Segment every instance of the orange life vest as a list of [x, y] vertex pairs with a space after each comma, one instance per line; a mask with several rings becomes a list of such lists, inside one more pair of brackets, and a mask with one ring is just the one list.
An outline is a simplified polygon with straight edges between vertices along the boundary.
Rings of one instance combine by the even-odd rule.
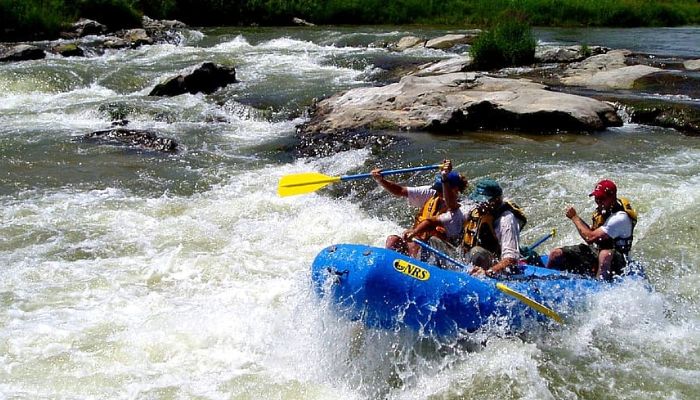
[[[445, 201], [439, 193], [435, 193], [429, 200], [425, 202], [416, 218], [413, 226], [414, 228], [421, 222], [427, 219], [437, 216], [446, 212], [447, 208]], [[446, 231], [444, 227], [440, 226], [436, 226], [430, 230], [423, 233], [420, 238], [422, 240], [426, 240], [432, 236], [436, 236], [442, 239], [446, 239]]]

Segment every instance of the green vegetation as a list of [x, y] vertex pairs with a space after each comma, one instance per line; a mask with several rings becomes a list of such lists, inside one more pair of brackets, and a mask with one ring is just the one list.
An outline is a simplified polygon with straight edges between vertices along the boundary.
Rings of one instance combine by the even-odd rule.
[[193, 26], [240, 25], [258, 24], [263, 25], [288, 25], [294, 16], [319, 24], [404, 24], [417, 23], [462, 26], [487, 26], [494, 23], [505, 10], [513, 10], [527, 17], [533, 26], [671, 26], [700, 24], [700, 3], [694, 0], [436, 0], [167, 0], [0, 0], [0, 39], [10, 39], [14, 37], [54, 37], [63, 25], [73, 22], [79, 17], [93, 18], [115, 29], [135, 24], [138, 17], [144, 14], [157, 19], [178, 19]]
[[496, 25], [480, 34], [476, 40], [470, 48], [470, 54], [473, 58], [472, 67], [477, 70], [487, 70], [513, 66], [528, 65], [534, 62], [535, 47], [537, 42], [532, 35], [530, 27], [522, 16], [512, 15], [505, 15]]

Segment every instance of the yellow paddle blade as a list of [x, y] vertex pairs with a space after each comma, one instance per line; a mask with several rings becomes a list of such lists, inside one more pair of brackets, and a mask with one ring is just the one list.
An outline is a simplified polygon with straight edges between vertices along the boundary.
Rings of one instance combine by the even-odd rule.
[[502, 291], [502, 292], [519, 300], [530, 307], [543, 314], [553, 319], [559, 323], [563, 323], [562, 319], [555, 311], [528, 297], [514, 290], [502, 283], [496, 283], [496, 288]]
[[337, 182], [341, 180], [341, 177], [333, 177], [315, 172], [310, 172], [308, 173], [304, 173], [292, 174], [284, 176], [280, 179], [278, 187], [278, 195], [283, 197], [286, 196], [296, 195], [313, 192], [331, 183]]

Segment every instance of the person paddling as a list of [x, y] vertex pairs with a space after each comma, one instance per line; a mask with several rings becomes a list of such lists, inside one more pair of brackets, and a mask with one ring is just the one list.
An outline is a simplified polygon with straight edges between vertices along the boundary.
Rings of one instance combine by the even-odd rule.
[[574, 207], [568, 207], [565, 214], [574, 224], [578, 232], [586, 243], [578, 245], [556, 248], [550, 252], [547, 267], [559, 270], [565, 270], [581, 274], [588, 275], [604, 280], [612, 280], [616, 275], [621, 275], [628, 262], [633, 239], [633, 231], [637, 221], [637, 213], [632, 207], [628, 199], [621, 197], [617, 198], [617, 186], [613, 181], [605, 179], [599, 181], [589, 196], [593, 197], [597, 206], [590, 226], [579, 217]]
[[494, 277], [500, 274], [515, 272], [520, 258], [520, 232], [527, 220], [526, 216], [520, 207], [512, 201], [503, 199], [503, 190], [496, 180], [486, 178], [477, 182], [476, 187], [469, 196], [471, 203], [465, 211], [464, 239], [462, 247], [465, 259], [475, 267], [469, 272], [473, 275], [483, 275]]
[[416, 258], [420, 255], [420, 246], [412, 242], [413, 237], [436, 244], [435, 240], [445, 241], [457, 245], [461, 239], [461, 235], [464, 218], [458, 201], [459, 193], [463, 192], [468, 183], [465, 177], [452, 170], [452, 164], [450, 160], [444, 160], [440, 172], [433, 185], [420, 186], [416, 187], [404, 186], [386, 179], [381, 174], [382, 169], [377, 168], [371, 171], [372, 177], [383, 189], [396, 196], [407, 198], [409, 205], [419, 208], [413, 227], [405, 231], [402, 236], [390, 235], [386, 240], [385, 247], [392, 249]]

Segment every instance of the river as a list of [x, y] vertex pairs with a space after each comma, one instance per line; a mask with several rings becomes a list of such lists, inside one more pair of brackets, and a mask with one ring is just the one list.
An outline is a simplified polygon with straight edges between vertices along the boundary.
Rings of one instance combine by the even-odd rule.
[[[401, 140], [387, 150], [352, 150], [325, 157], [295, 158], [287, 150], [310, 102], [348, 88], [370, 85], [382, 72], [377, 65], [453, 57], [457, 54], [430, 49], [391, 54], [382, 45], [410, 34], [437, 36], [448, 31], [400, 27], [317, 28], [223, 28], [186, 31], [182, 46], [157, 45], [85, 58], [48, 57], [44, 60], [0, 64], [0, 398], [19, 399], [690, 399], [700, 398], [700, 162], [700, 140], [668, 129], [628, 124], [599, 133], [543, 135], [477, 131], [451, 136], [397, 132]], [[410, 223], [412, 211], [371, 182], [338, 183], [310, 195], [280, 198], [276, 194], [278, 179], [287, 174], [315, 170], [332, 176], [369, 171], [375, 166], [397, 168], [438, 162], [447, 157], [472, 180], [486, 176], [496, 178], [530, 218], [522, 239], [529, 244], [555, 227], [559, 233], [539, 250], [579, 241], [573, 226], [564, 216], [565, 205], [574, 204], [583, 215], [593, 211], [588, 193], [602, 177], [617, 181], [620, 194], [630, 198], [640, 215], [632, 254], [646, 266], [652, 291], [633, 283], [602, 292], [565, 325], [514, 336], [493, 326], [449, 343], [405, 332], [365, 331], [355, 323], [339, 319], [315, 298], [310, 286], [310, 263], [321, 249], [336, 242], [382, 245], [385, 237]], [[602, 45], [667, 56], [700, 57], [700, 28], [534, 31], [542, 42]], [[146, 96], [156, 83], [206, 60], [236, 67], [238, 82], [210, 96], [200, 94], [163, 98]], [[115, 110], [125, 114], [131, 128], [152, 130], [180, 142], [180, 152], [172, 155], [82, 141], [83, 134], [108, 128]], [[396, 178], [413, 185], [432, 180], [432, 175], [424, 173]]]

